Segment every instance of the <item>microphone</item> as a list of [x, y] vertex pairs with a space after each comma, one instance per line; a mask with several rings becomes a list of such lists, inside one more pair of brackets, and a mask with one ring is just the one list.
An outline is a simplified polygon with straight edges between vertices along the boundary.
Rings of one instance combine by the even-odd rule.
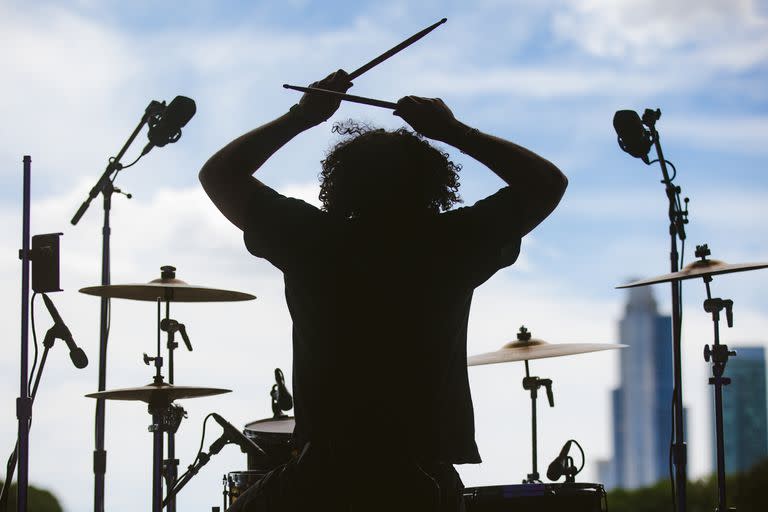
[[640, 158], [647, 164], [649, 163], [648, 156], [652, 142], [651, 135], [649, 131], [645, 129], [639, 116], [635, 111], [629, 110], [620, 110], [615, 113], [613, 120], [613, 125], [618, 136], [618, 141], [620, 148], [635, 158]]
[[293, 407], [293, 399], [285, 384], [284, 376], [280, 368], [275, 368], [275, 376], [276, 384], [273, 388], [272, 394], [273, 400], [275, 400], [280, 410], [287, 411]]
[[549, 480], [555, 481], [562, 477], [563, 475], [570, 466], [568, 462], [568, 452], [573, 441], [569, 439], [565, 444], [556, 458], [549, 465], [546, 475]]
[[211, 454], [217, 453], [228, 442], [234, 443], [240, 447], [242, 452], [256, 456], [262, 456], [266, 454], [261, 448], [248, 438], [221, 416], [215, 412], [211, 414], [215, 420], [223, 429], [222, 436], [212, 444], [210, 450]]
[[66, 343], [70, 351], [70, 357], [75, 367], [80, 369], [85, 368], [88, 364], [88, 359], [84, 351], [76, 345], [71, 333], [63, 321], [53, 303], [46, 294], [42, 294], [43, 299], [50, 315], [53, 318], [57, 331], [56, 335]]
[[162, 147], [169, 143], [174, 143], [181, 137], [181, 128], [186, 125], [196, 112], [196, 105], [193, 99], [183, 96], [176, 96], [164, 110], [149, 119], [148, 124], [149, 124], [148, 137], [149, 141], [143, 150], [142, 155], [146, 154], [154, 147]]

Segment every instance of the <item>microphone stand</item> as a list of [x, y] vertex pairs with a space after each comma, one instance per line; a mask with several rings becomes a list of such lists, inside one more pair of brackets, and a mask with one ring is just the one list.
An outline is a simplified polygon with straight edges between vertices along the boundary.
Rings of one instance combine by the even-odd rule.
[[[674, 441], [672, 445], [672, 456], [675, 469], [675, 478], [674, 483], [678, 512], [685, 512], [687, 499], [687, 449], [684, 437], [684, 420], [682, 394], [681, 339], [682, 307], [681, 294], [682, 289], [680, 280], [673, 280], [671, 284], [672, 304], [673, 364], [674, 391], [673, 396], [674, 418]], [[661, 115], [660, 109], [646, 109], [642, 117], [643, 123], [649, 128], [662, 172], [665, 189], [669, 204], [668, 210], [670, 245], [670, 271], [674, 273], [679, 271], [679, 255], [677, 247], [677, 239], [684, 241], [686, 237], [684, 226], [688, 221], [687, 203], [685, 211], [681, 208], [679, 197], [681, 190], [679, 186], [675, 186], [669, 176], [655, 124]]]
[[[31, 158], [28, 154], [23, 159], [23, 209], [22, 232], [22, 247], [19, 256], [22, 261], [21, 318], [20, 363], [20, 393], [16, 403], [16, 411], [18, 422], [18, 453], [17, 512], [27, 512], [28, 497], [29, 430], [31, 417], [32, 401], [29, 395], [28, 368], [28, 331], [29, 309], [30, 273], [30, 228], [31, 206]], [[10, 489], [10, 482], [5, 483]]]
[[[110, 237], [111, 233], [110, 222], [111, 200], [112, 194], [116, 191], [112, 174], [123, 168], [120, 161], [140, 131], [150, 118], [162, 110], [163, 106], [160, 102], [151, 101], [140, 121], [116, 157], [110, 158], [107, 167], [82, 204], [71, 220], [72, 225], [77, 224], [95, 197], [102, 193], [103, 201], [102, 252], [101, 267], [101, 285], [105, 286], [110, 284]], [[93, 453], [94, 488], [94, 512], [104, 512], [104, 504], [106, 461], [107, 454], [104, 449], [105, 439], [105, 400], [100, 398], [96, 400], [95, 423], [95, 449]], [[106, 387], [107, 355], [107, 347], [109, 327], [109, 298], [102, 297], [100, 305], [100, 325], [98, 379], [98, 391], [104, 391]]]

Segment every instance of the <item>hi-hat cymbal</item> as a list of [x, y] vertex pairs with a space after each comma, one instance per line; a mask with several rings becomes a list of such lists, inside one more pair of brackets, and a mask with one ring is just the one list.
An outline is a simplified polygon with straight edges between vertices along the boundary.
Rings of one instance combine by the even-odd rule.
[[176, 386], [164, 382], [162, 383], [151, 383], [145, 386], [101, 391], [85, 395], [86, 397], [112, 400], [131, 401], [141, 401], [149, 403], [169, 403], [177, 399], [194, 398], [209, 396], [232, 392], [228, 389], [185, 386]]
[[155, 301], [159, 300], [174, 302], [223, 302], [253, 300], [256, 296], [242, 292], [191, 285], [175, 277], [175, 268], [171, 266], [163, 266], [161, 270], [161, 278], [153, 280], [147, 283], [137, 284], [126, 284], [95, 286], [79, 289], [81, 293], [102, 297], [149, 301]]
[[628, 345], [616, 344], [578, 343], [549, 343], [543, 340], [532, 338], [525, 327], [521, 327], [517, 341], [506, 343], [500, 350], [470, 356], [467, 360], [468, 366], [473, 366], [506, 362], [511, 362], [572, 355], [613, 349], [626, 348]]
[[759, 262], [735, 264], [728, 264], [723, 261], [705, 258], [711, 253], [706, 244], [697, 247], [696, 254], [700, 259], [689, 264], [679, 271], [633, 282], [625, 285], [617, 286], [617, 288], [628, 288], [695, 278], [730, 273], [747, 271], [765, 268], [768, 268], [768, 263], [764, 262]]

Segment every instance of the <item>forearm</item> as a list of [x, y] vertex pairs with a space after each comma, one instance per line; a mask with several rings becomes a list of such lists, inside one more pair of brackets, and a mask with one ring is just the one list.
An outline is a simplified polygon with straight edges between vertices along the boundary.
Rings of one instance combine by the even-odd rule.
[[453, 146], [482, 163], [496, 174], [509, 185], [525, 191], [544, 194], [548, 197], [554, 198], [558, 201], [564, 192], [568, 182], [564, 174], [552, 163], [535, 153], [521, 146], [507, 140], [487, 134], [472, 128], [458, 121], [456, 126], [442, 141]]
[[278, 150], [297, 135], [312, 126], [304, 120], [295, 109], [233, 140], [213, 155], [205, 164], [199, 173], [200, 180], [206, 190], [217, 185], [229, 184], [236, 182], [250, 181], [250, 177]]

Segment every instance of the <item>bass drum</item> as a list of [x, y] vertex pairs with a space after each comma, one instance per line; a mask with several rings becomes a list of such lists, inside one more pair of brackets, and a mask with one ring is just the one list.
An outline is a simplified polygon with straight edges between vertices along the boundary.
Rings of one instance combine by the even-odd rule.
[[603, 485], [590, 483], [543, 483], [541, 484], [524, 484], [465, 488], [464, 493], [466, 512], [607, 512], [607, 498]]
[[294, 418], [288, 416], [258, 420], [247, 424], [242, 433], [266, 453], [260, 456], [248, 455], [247, 462], [247, 468], [251, 471], [269, 471], [282, 464], [286, 463], [295, 456], [292, 438], [295, 422]]

